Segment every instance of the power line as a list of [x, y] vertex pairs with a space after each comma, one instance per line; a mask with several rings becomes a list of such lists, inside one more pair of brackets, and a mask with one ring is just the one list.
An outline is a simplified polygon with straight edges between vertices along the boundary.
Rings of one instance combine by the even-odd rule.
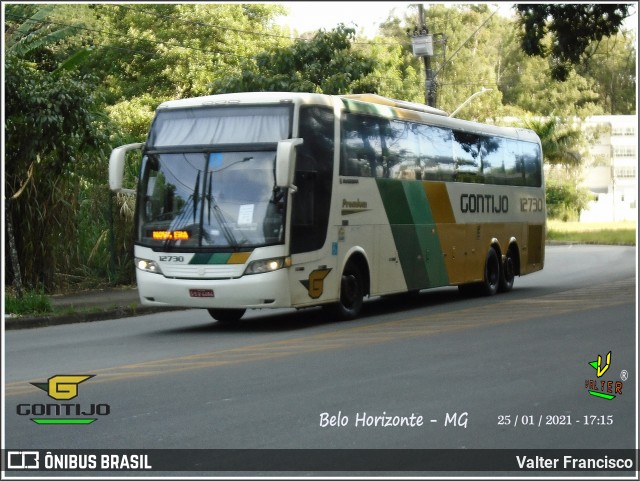
[[[158, 18], [166, 19], [186, 25], [194, 25], [214, 29], [225, 30], [243, 34], [280, 39], [293, 40], [307, 42], [311, 40], [307, 38], [289, 36], [262, 32], [258, 32], [217, 25], [193, 20], [186, 20], [182, 18], [170, 15], [164, 15], [147, 10], [135, 8], [124, 5], [117, 5], [118, 7], [127, 9], [136, 13], [141, 13]], [[351, 44], [361, 45], [382, 46], [397, 46], [397, 43], [383, 42], [369, 42], [355, 41]]]
[[[165, 47], [167, 46], [171, 47], [180, 48], [197, 51], [207, 54], [214, 55], [222, 55], [254, 60], [254, 58], [220, 50], [206, 50], [195, 47], [186, 46], [181, 44], [177, 44], [160, 40], [152, 40], [145, 38], [143, 41]], [[101, 34], [122, 39], [123, 35], [102, 30], [93, 29], [79, 25], [75, 25], [49, 20], [39, 20], [38, 23], [61, 26], [94, 33]], [[24, 17], [6, 12], [5, 16], [20, 20], [29, 20], [29, 17]], [[124, 37], [130, 39], [137, 40], [125, 35]], [[157, 55], [157, 52], [151, 53], [148, 54]]]

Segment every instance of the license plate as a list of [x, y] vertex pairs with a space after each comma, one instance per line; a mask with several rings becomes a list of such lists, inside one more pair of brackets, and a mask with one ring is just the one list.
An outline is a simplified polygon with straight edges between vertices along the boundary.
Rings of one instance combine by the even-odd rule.
[[189, 289], [190, 297], [203, 298], [213, 298], [214, 296], [214, 291], [211, 289]]

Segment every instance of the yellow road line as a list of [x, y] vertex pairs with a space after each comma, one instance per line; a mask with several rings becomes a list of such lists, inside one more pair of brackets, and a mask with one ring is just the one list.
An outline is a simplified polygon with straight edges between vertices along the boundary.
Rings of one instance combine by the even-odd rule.
[[[173, 358], [148, 361], [90, 371], [98, 376], [92, 380], [92, 384], [136, 379], [205, 368], [220, 367], [233, 364], [264, 361], [304, 354], [376, 344], [414, 337], [423, 336], [508, 323], [623, 304], [635, 301], [635, 280], [631, 279], [606, 285], [579, 289], [528, 299], [509, 300], [508, 295], [484, 306], [422, 315], [402, 320], [396, 320], [356, 327], [348, 327], [327, 333], [315, 334], [301, 337]], [[11, 382], [5, 386], [5, 396], [14, 396], [38, 390], [28, 383], [41, 380]]]

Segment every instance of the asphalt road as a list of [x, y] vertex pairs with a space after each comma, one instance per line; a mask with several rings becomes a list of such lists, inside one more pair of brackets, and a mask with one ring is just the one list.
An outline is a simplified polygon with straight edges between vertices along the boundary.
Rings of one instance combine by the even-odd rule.
[[[434, 449], [527, 449], [612, 449], [636, 447], [637, 368], [636, 263], [634, 247], [576, 246], [548, 246], [544, 271], [516, 279], [514, 291], [494, 297], [462, 298], [454, 287], [427, 291], [412, 299], [373, 299], [366, 303], [363, 317], [348, 323], [331, 322], [320, 309], [251, 312], [236, 326], [223, 326], [212, 321], [204, 310], [187, 310], [109, 321], [5, 332], [5, 446], [10, 449], [186, 448], [191, 449]], [[33, 405], [57, 402], [31, 384], [61, 375], [89, 374], [93, 377], [78, 385], [78, 397], [71, 401], [88, 410], [93, 403], [103, 411], [91, 425], [38, 425], [19, 410], [40, 409]], [[599, 379], [589, 363], [601, 355], [603, 369], [608, 351], [612, 353], [608, 370]], [[611, 389], [616, 398], [609, 401], [589, 394], [588, 380], [594, 380], [599, 391]], [[374, 426], [376, 415], [380, 417], [403, 426]]]

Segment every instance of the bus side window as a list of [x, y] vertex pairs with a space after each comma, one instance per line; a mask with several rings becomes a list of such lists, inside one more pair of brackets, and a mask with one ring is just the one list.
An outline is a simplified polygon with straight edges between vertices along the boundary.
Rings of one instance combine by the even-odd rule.
[[509, 185], [516, 185], [520, 186], [525, 185], [524, 174], [524, 165], [523, 165], [519, 142], [512, 139], [505, 139], [506, 146], [504, 159], [505, 173], [505, 183]]
[[506, 180], [504, 160], [505, 150], [504, 138], [493, 136], [483, 136], [481, 139], [481, 146], [480, 150], [481, 156], [481, 171], [485, 183], [492, 184], [505, 184]]
[[383, 139], [385, 146], [385, 177], [397, 179], [421, 179], [421, 169], [418, 162], [419, 144], [418, 138], [415, 132], [416, 125], [408, 122], [394, 120], [388, 123]]
[[541, 166], [540, 153], [540, 149], [538, 145], [530, 142], [523, 142], [521, 151], [522, 161], [524, 165], [525, 185], [532, 187], [540, 187], [542, 182]]
[[453, 131], [453, 146], [455, 161], [455, 167], [454, 180], [460, 182], [468, 182], [472, 183], [483, 182], [479, 177], [480, 169], [480, 140], [478, 135], [464, 132]]
[[425, 180], [452, 181], [454, 172], [452, 130], [445, 128], [435, 127], [427, 125], [418, 125], [418, 131], [419, 143], [420, 147], [423, 178]]
[[340, 174], [345, 175], [365, 177], [383, 177], [383, 152], [379, 127], [377, 120], [371, 117], [346, 113], [343, 119]]

